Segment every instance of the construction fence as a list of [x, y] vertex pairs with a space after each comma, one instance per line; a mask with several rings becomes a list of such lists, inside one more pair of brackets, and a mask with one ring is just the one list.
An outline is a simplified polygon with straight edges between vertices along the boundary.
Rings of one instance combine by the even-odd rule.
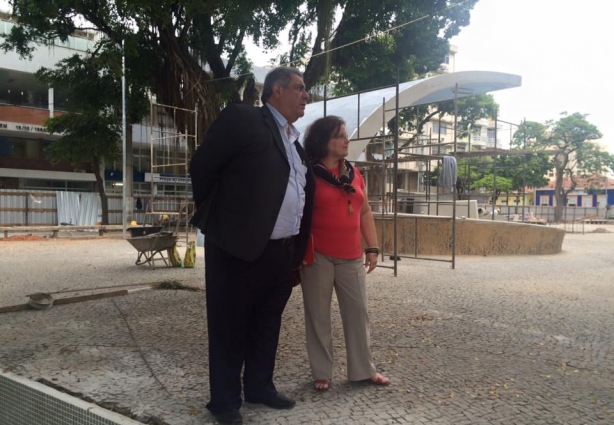
[[[102, 214], [100, 197], [97, 193], [8, 189], [0, 189], [0, 226], [56, 226], [60, 225], [75, 226], [92, 226], [100, 223]], [[117, 195], [108, 195], [109, 224], [122, 225], [122, 197]], [[180, 213], [182, 198], [169, 196], [152, 197], [157, 206], [165, 211]], [[149, 204], [153, 199], [149, 196], [142, 198], [134, 197], [135, 203], [133, 207], [133, 219], [140, 224], [144, 223]]]

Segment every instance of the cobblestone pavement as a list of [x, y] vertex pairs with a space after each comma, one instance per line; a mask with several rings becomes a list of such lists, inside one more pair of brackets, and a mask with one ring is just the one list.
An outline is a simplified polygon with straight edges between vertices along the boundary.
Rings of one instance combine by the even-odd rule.
[[[614, 424], [614, 233], [566, 234], [562, 254], [549, 256], [457, 257], [456, 271], [447, 263], [402, 259], [397, 277], [388, 269], [377, 269], [368, 280], [373, 352], [378, 368], [392, 379], [388, 388], [346, 381], [344, 344], [338, 315], [335, 311], [336, 370], [332, 390], [320, 394], [313, 389], [304, 344], [303, 313], [300, 289], [295, 290], [285, 313], [276, 370], [277, 389], [297, 399], [297, 406], [291, 411], [273, 411], [261, 406], [245, 404], [242, 410], [246, 424]], [[28, 311], [0, 314], [0, 367], [33, 379], [42, 379], [100, 403], [128, 408], [135, 415], [155, 417], [169, 425], [212, 424], [212, 419], [205, 406], [208, 395], [207, 340], [203, 292], [157, 290], [137, 292], [121, 297], [51, 307], [48, 311]], [[35, 242], [0, 242], [0, 306], [25, 303], [27, 293], [173, 280], [203, 288], [202, 247], [194, 269], [151, 269], [133, 264], [137, 253], [125, 240], [105, 237], [79, 240], [58, 239]]]

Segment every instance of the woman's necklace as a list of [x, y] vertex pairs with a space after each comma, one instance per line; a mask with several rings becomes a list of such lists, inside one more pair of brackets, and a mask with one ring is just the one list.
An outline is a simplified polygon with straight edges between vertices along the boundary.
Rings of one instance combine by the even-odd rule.
[[[353, 207], [351, 202], [351, 198], [348, 198], [348, 211], [349, 215], [352, 215], [354, 211], [353, 212]], [[348, 196], [351, 196], [349, 193]]]

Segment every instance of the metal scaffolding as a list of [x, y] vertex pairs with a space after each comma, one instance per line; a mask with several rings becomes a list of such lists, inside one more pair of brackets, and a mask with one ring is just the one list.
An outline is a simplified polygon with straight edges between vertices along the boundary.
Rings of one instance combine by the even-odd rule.
[[[448, 218], [451, 222], [452, 231], [450, 236], [451, 258], [447, 259], [423, 257], [418, 256], [417, 238], [418, 232], [417, 222], [420, 217], [414, 217], [415, 221], [414, 243], [415, 251], [414, 255], [400, 255], [398, 251], [398, 215], [399, 197], [396, 179], [399, 169], [399, 162], [420, 161], [425, 162], [429, 174], [432, 161], [442, 161], [444, 155], [439, 154], [432, 154], [432, 147], [436, 146], [441, 149], [442, 143], [410, 146], [399, 148], [399, 128], [397, 119], [395, 128], [391, 133], [386, 132], [387, 126], [386, 113], [392, 111], [396, 118], [399, 114], [399, 80], [396, 84], [378, 88], [395, 88], [396, 92], [394, 109], [385, 109], [386, 98], [382, 98], [382, 117], [380, 135], [373, 137], [360, 137], [360, 125], [357, 126], [357, 135], [350, 141], [370, 140], [372, 145], [382, 144], [382, 157], [378, 160], [355, 161], [357, 165], [366, 170], [380, 170], [381, 180], [381, 191], [379, 203], [381, 228], [380, 235], [381, 240], [385, 240], [385, 221], [392, 220], [393, 234], [392, 252], [386, 252], [382, 246], [381, 253], [382, 263], [388, 255], [393, 262], [392, 266], [380, 264], [379, 267], [392, 269], [396, 277], [398, 273], [398, 262], [402, 257], [421, 260], [449, 262], [454, 270], [456, 255], [456, 187], [454, 186], [451, 193], [452, 216]], [[345, 96], [333, 97], [328, 97], [326, 87], [324, 87], [324, 116], [327, 116], [327, 102], [349, 96], [357, 95], [357, 113], [356, 122], [361, 123], [360, 109], [361, 95], [370, 91], [364, 91]], [[456, 156], [456, 133], [457, 129], [456, 120], [458, 100], [456, 93], [458, 89], [458, 83], [455, 89], [454, 141], [452, 155]], [[439, 186], [437, 192], [437, 198], [434, 202], [430, 200], [430, 187], [427, 187], [425, 195], [429, 213], [431, 202], [439, 208]], [[392, 194], [387, 193], [386, 189], [389, 173], [393, 175]], [[390, 157], [386, 157], [386, 146], [391, 140], [394, 145]], [[411, 152], [411, 149], [421, 149], [428, 148], [429, 154]]]
[[[177, 235], [181, 232], [187, 245], [190, 228], [190, 220], [194, 212], [194, 208], [189, 186], [189, 169], [190, 153], [189, 148], [191, 140], [193, 146], [197, 146], [197, 109], [191, 110], [155, 103], [153, 98], [150, 103], [150, 124], [151, 192], [146, 211], [146, 221], [156, 222], [172, 229]], [[157, 196], [155, 185], [165, 181], [182, 184], [184, 188], [182, 195], [178, 200], [168, 200]], [[183, 122], [193, 122], [195, 127], [190, 129], [186, 126], [183, 130], [175, 128], [175, 123], [179, 114], [187, 114], [194, 115], [193, 120], [187, 120]]]

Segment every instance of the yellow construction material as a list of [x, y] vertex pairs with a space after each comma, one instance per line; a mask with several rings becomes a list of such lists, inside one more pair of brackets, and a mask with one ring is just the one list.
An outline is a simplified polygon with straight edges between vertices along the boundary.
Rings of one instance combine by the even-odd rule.
[[182, 267], [182, 263], [181, 258], [178, 252], [176, 244], [170, 249], [169, 248], [168, 256], [169, 256], [172, 267]]
[[195, 266], [196, 250], [195, 246], [195, 242], [191, 241], [193, 242], [188, 242], [188, 244], [184, 258], [184, 267], [188, 268], [192, 268]]

